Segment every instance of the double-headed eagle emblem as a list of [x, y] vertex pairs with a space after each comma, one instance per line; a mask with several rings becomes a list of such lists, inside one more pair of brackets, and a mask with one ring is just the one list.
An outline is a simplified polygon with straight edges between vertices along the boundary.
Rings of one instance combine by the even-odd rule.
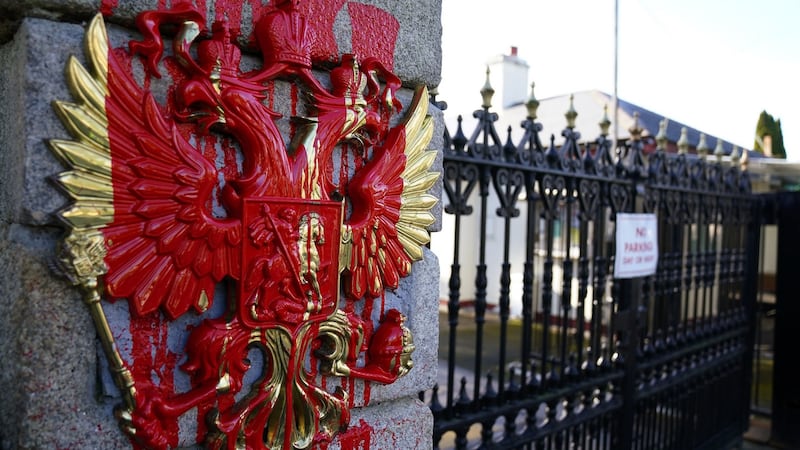
[[[66, 75], [75, 103], [56, 101], [55, 108], [74, 140], [50, 140], [53, 151], [69, 169], [56, 178], [74, 201], [59, 214], [69, 229], [59, 255], [61, 270], [82, 289], [125, 403], [116, 411], [121, 425], [139, 447], [166, 448], [177, 445], [178, 419], [192, 408], [202, 415], [198, 440], [211, 448], [308, 448], [313, 442], [327, 440], [349, 422], [348, 393], [339, 387], [330, 391], [319, 380], [324, 376], [354, 377], [389, 384], [412, 368], [413, 341], [399, 310], [383, 311], [378, 325], [357, 313], [356, 302], [377, 298], [410, 272], [412, 262], [421, 259], [436, 198], [427, 193], [439, 176], [430, 170], [436, 152], [426, 151], [432, 132], [425, 89], [419, 89], [401, 122], [393, 120], [403, 109], [395, 95], [401, 81], [376, 59], [344, 55], [324, 83], [311, 69], [309, 27], [292, 2], [278, 2], [257, 21], [254, 34], [264, 62], [261, 68], [248, 72], [240, 70], [241, 54], [224, 22], [206, 31], [203, 16], [190, 6], [142, 13], [136, 20], [144, 39], [131, 42], [128, 50], [111, 48], [100, 15], [88, 26], [85, 45], [88, 69], [71, 56]], [[216, 302], [226, 302], [223, 314], [203, 320], [189, 331], [181, 367], [192, 387], [182, 393], [163, 385], [147, 369], [136, 368], [119, 352], [101, 304], [125, 298], [132, 318], [163, 317], [169, 320], [207, 311]], [[282, 130], [270, 98], [276, 81], [287, 82], [298, 94], [298, 112]], [[147, 77], [160, 77], [166, 67], [172, 82], [163, 102], [133, 75], [132, 61], [141, 61]], [[245, 383], [249, 352], [255, 349], [264, 354], [263, 375], [254, 382]], [[160, 30], [171, 24], [177, 31], [167, 56]], [[226, 299], [214, 299], [220, 285], [228, 285]]]

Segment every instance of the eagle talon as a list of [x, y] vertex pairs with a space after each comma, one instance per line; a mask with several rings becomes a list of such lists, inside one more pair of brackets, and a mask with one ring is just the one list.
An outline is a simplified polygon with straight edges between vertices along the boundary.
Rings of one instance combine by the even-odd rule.
[[145, 394], [137, 397], [137, 405], [135, 409], [121, 408], [116, 408], [115, 413], [120, 429], [139, 445], [145, 448], [152, 449], [165, 449], [169, 448], [168, 432], [159, 416], [159, 412], [162, 406], [158, 396]]

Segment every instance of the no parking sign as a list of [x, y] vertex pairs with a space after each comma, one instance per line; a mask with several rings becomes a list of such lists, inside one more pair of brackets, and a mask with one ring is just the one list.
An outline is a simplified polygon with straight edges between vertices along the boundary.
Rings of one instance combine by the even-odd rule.
[[640, 277], [655, 274], [658, 258], [658, 242], [657, 219], [655, 214], [641, 214], [619, 213], [616, 217], [616, 251], [614, 273], [615, 278], [619, 279]]

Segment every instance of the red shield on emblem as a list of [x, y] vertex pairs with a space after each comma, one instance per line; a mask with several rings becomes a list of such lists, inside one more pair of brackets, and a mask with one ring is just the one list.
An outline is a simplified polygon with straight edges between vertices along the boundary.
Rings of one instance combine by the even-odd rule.
[[246, 228], [242, 252], [242, 281], [239, 285], [242, 321], [252, 328], [270, 327], [282, 325], [291, 329], [306, 321], [322, 321], [331, 315], [338, 306], [339, 294], [339, 246], [343, 204], [339, 202], [278, 198], [245, 199], [243, 211], [243, 223]]

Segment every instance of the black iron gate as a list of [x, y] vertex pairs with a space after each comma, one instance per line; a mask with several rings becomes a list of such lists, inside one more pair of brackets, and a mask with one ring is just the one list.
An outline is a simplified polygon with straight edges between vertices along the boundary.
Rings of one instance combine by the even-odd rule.
[[[419, 393], [435, 413], [434, 448], [629, 449], [722, 449], [736, 442], [747, 427], [752, 350], [752, 320], [759, 235], [747, 171], [741, 170], [738, 155], [709, 154], [703, 142], [698, 144], [698, 154], [689, 154], [683, 144], [678, 154], [666, 154], [665, 138], [656, 137], [657, 149], [646, 155], [640, 129], [631, 129], [631, 139], [612, 148], [606, 123], [595, 141], [584, 145], [571, 124], [562, 132], [563, 144], [543, 146], [539, 136], [542, 126], [535, 122], [537, 102], [531, 100], [519, 144], [500, 140], [494, 124], [498, 117], [485, 106], [473, 114], [479, 123], [469, 139], [464, 135], [460, 121], [455, 136], [446, 135], [444, 153], [445, 231], [434, 236], [434, 246], [444, 240], [453, 260], [440, 258], [443, 272], [451, 270], [442, 315], [440, 358], [447, 361], [447, 378], [431, 392]], [[659, 255], [656, 275], [626, 281], [614, 278], [615, 215], [625, 212], [645, 212], [657, 214]]]

